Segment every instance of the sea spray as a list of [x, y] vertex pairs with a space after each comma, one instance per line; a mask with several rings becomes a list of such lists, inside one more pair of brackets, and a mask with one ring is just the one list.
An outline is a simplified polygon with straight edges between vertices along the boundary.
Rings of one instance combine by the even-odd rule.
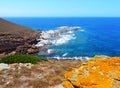
[[83, 56], [77, 57], [69, 57], [61, 56], [63, 57], [56, 56], [54, 57], [49, 57], [47, 58], [51, 58], [59, 60], [60, 59], [67, 60], [71, 59], [69, 60], [78, 60], [86, 62], [87, 61], [91, 59], [93, 57], [86, 57], [88, 56], [82, 57]]
[[56, 28], [56, 30], [54, 30], [42, 31], [41, 35], [38, 40], [37, 38], [38, 42], [39, 41], [35, 46], [39, 47], [39, 49], [40, 53], [37, 54], [42, 55], [48, 55], [56, 52], [57, 51], [53, 49], [49, 49], [50, 46], [59, 46], [67, 43], [71, 40], [77, 39], [76, 38], [76, 37], [74, 33], [76, 31], [78, 31], [83, 30], [79, 27], [74, 27], [63, 26]]
[[37, 47], [41, 47], [47, 45], [53, 46], [54, 45], [61, 45], [67, 43], [71, 40], [76, 38], [74, 32], [75, 31], [77, 31], [81, 29], [80, 27], [75, 27], [61, 26], [63, 27], [59, 27], [55, 30], [43, 31], [41, 34], [40, 38], [37, 40], [41, 41], [36, 44]]

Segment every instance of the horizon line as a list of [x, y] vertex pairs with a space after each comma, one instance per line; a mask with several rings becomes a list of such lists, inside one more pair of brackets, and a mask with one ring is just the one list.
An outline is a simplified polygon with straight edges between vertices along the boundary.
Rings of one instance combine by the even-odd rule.
[[120, 18], [120, 16], [0, 16], [0, 18]]

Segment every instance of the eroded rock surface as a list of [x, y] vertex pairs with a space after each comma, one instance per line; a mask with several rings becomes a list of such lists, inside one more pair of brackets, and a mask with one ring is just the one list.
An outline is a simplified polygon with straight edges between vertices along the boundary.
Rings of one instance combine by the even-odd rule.
[[[16, 51], [16, 53], [21, 53], [25, 54], [28, 53], [32, 54], [30, 53], [35, 53], [39, 52], [39, 49], [36, 49], [38, 48], [33, 45], [37, 43], [36, 37], [37, 38], [39, 35], [40, 37], [40, 32], [32, 30], [33, 29], [29, 28], [15, 24], [7, 21], [1, 18], [0, 19], [0, 53], [4, 53], [3, 52], [7, 53], [11, 53], [12, 51]], [[32, 47], [34, 46], [35, 48]]]

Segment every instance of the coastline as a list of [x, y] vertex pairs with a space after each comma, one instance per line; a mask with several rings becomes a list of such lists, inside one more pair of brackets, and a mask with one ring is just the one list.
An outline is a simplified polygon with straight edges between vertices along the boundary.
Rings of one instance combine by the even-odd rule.
[[[116, 39], [119, 38], [119, 25], [120, 19], [109, 18], [98, 18], [100, 17], [94, 18], [58, 18], [41, 18], [37, 17], [39, 18], [10, 18], [6, 19], [6, 20], [29, 27], [35, 30], [40, 30], [44, 31], [53, 30], [57, 29], [57, 27], [64, 26], [73, 26], [71, 27], [77, 26], [82, 27], [85, 31], [81, 33], [79, 32], [75, 32], [75, 37], [77, 38], [68, 42], [70, 43], [58, 46], [50, 46], [49, 49], [55, 49], [55, 53], [56, 54], [50, 55], [51, 56], [59, 56], [59, 54], [61, 58], [65, 53], [68, 53], [67, 57], [77, 56], [85, 56], [92, 57], [96, 55], [105, 55], [113, 57], [114, 56], [118, 56], [120, 55], [119, 52], [120, 51], [119, 44], [120, 43], [119, 40]], [[76, 47], [71, 48], [72, 45]], [[46, 51], [50, 53], [49, 50], [45, 50]], [[60, 52], [58, 54], [56, 52]], [[52, 51], [53, 53], [54, 51], [54, 50]], [[52, 19], [52, 23], [51, 21]], [[43, 50], [44, 52], [44, 48]], [[40, 51], [42, 52], [42, 50]], [[114, 22], [116, 23], [113, 23]], [[112, 25], [114, 26], [111, 26]], [[47, 49], [47, 46], [46, 47]]]
[[[74, 34], [75, 31], [85, 31], [83, 30], [79, 27], [74, 27], [62, 26], [60, 27], [59, 27], [54, 30], [42, 31], [40, 36], [37, 40], [38, 42], [35, 46], [39, 48], [39, 52], [38, 55], [45, 55], [46, 53], [46, 55], [55, 53], [57, 51], [54, 49], [49, 49], [49, 47], [53, 46], [57, 46], [62, 45], [67, 43], [71, 40], [77, 39], [76, 38]], [[64, 54], [63, 56], [65, 56]]]

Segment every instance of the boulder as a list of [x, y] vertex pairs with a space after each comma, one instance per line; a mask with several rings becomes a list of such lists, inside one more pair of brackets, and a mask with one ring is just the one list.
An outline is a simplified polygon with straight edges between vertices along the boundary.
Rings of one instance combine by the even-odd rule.
[[7, 69], [9, 69], [10, 68], [8, 64], [0, 63], [0, 70]]

